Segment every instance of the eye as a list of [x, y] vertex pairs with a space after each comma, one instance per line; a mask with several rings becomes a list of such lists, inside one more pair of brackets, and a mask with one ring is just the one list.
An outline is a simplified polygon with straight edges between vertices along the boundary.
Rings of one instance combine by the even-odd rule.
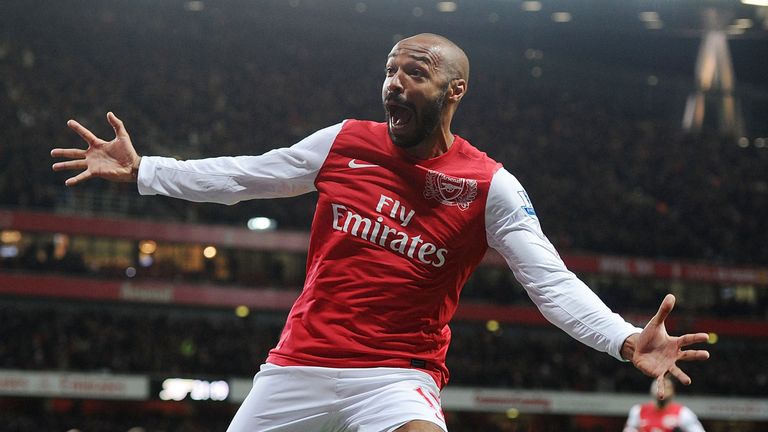
[[385, 71], [386, 75], [390, 77], [393, 76], [396, 71], [396, 68], [392, 66], [387, 66], [385, 69]]
[[412, 76], [416, 78], [422, 78], [426, 76], [425, 72], [421, 69], [417, 68], [413, 69], [408, 73]]

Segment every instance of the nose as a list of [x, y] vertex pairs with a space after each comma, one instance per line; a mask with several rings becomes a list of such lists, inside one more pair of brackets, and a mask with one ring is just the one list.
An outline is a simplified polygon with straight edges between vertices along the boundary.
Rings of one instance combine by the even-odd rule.
[[400, 79], [400, 71], [396, 71], [392, 76], [387, 78], [387, 81], [385, 86], [388, 92], [398, 93], [402, 93], [403, 89], [402, 83]]

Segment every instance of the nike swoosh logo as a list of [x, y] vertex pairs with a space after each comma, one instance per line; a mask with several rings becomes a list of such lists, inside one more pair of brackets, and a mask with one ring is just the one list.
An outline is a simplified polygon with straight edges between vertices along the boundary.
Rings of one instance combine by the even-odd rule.
[[352, 169], [361, 168], [365, 168], [378, 167], [378, 165], [372, 164], [366, 164], [358, 163], [357, 164], [356, 159], [351, 159], [348, 164], [349, 168], [354, 168]]

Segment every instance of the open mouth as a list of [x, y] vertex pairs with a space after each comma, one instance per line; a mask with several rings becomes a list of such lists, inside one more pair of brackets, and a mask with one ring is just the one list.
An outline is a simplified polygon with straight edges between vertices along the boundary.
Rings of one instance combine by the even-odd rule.
[[414, 113], [412, 109], [403, 105], [395, 103], [387, 103], [386, 107], [389, 115], [389, 124], [392, 129], [400, 129], [408, 125], [414, 117]]

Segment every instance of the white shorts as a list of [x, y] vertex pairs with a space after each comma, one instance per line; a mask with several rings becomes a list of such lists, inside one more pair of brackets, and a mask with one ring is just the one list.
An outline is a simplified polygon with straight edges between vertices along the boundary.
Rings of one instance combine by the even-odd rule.
[[423, 420], [434, 423], [447, 432], [447, 428], [441, 408], [438, 389], [431, 376], [418, 370], [398, 368], [333, 368], [294, 366], [283, 367], [264, 363], [254, 378], [254, 385], [233, 419], [227, 431], [234, 432], [390, 432], [412, 420]]

